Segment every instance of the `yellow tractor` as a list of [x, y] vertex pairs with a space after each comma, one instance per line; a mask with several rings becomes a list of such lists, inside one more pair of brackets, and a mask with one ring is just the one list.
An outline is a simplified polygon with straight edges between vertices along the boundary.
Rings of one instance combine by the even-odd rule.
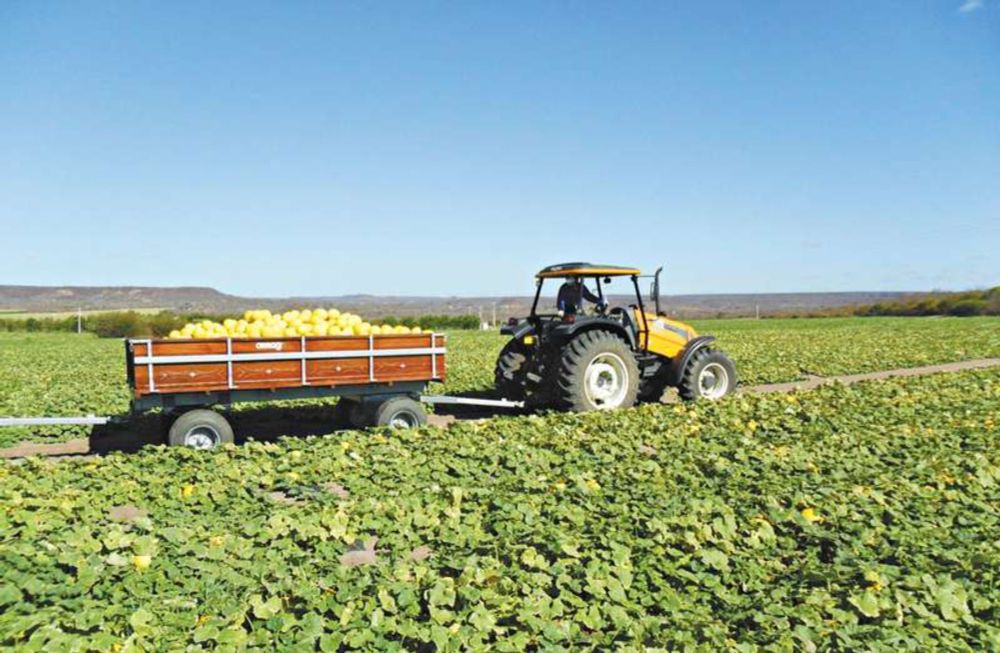
[[[659, 308], [659, 268], [651, 278], [653, 311], [647, 310], [639, 287], [640, 271], [635, 268], [577, 262], [548, 266], [536, 274], [536, 291], [530, 314], [524, 319], [512, 318], [500, 331], [512, 337], [498, 357], [495, 370], [496, 391], [502, 396], [535, 407], [549, 407], [575, 411], [608, 410], [630, 406], [639, 401], [659, 401], [667, 387], [677, 387], [682, 399], [718, 399], [733, 391], [738, 381], [733, 361], [713, 346], [714, 336], [698, 336], [691, 326], [668, 318]], [[635, 304], [610, 307], [607, 297], [610, 283], [619, 278], [629, 278], [635, 293]], [[553, 312], [538, 312], [545, 280], [563, 280]], [[596, 304], [590, 314], [583, 310], [584, 299]], [[596, 294], [587, 287], [588, 281], [596, 286]]]

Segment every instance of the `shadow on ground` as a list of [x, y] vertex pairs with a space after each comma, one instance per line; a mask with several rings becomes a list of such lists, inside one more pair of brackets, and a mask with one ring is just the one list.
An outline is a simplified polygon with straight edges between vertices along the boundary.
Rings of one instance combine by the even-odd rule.
[[[273, 441], [281, 437], [298, 437], [326, 435], [349, 427], [338, 415], [333, 404], [288, 407], [272, 406], [250, 407], [221, 411], [232, 424], [237, 445], [251, 439], [258, 441]], [[94, 427], [88, 439], [88, 454], [102, 454], [117, 451], [135, 451], [147, 445], [166, 444], [168, 420], [157, 412], [118, 419], [106, 425]], [[453, 421], [487, 419], [502, 415], [524, 414], [524, 410], [454, 404], [438, 404], [433, 407], [427, 406], [430, 425], [445, 426]], [[470, 392], [453, 395], [457, 397], [491, 399], [496, 397], [490, 392]]]
[[[232, 424], [237, 444], [241, 444], [249, 439], [257, 441], [273, 441], [283, 436], [300, 437], [315, 435], [325, 435], [346, 427], [338, 422], [333, 406], [325, 404], [318, 406], [243, 408], [239, 410], [220, 410]], [[165, 444], [167, 440], [168, 420], [157, 412], [143, 415], [117, 419], [107, 425], [94, 427], [89, 437], [89, 453], [100, 454], [116, 451], [135, 451], [147, 445]]]

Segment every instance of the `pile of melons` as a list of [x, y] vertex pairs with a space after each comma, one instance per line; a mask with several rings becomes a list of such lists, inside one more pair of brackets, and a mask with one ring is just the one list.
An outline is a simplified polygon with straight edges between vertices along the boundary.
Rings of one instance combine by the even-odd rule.
[[241, 319], [227, 318], [221, 323], [205, 320], [186, 324], [182, 329], [171, 331], [168, 337], [172, 339], [197, 338], [267, 338], [313, 336], [409, 334], [422, 332], [420, 327], [373, 325], [354, 314], [333, 309], [317, 308], [313, 309], [292, 310], [279, 314], [273, 314], [268, 310], [247, 310]]

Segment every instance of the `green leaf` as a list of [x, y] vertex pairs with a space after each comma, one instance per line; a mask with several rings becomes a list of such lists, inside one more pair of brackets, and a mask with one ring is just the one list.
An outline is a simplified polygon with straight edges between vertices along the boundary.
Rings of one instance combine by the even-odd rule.
[[22, 594], [16, 586], [8, 583], [0, 584], [0, 606], [15, 604], [21, 600]]
[[879, 601], [872, 591], [865, 591], [860, 593], [853, 595], [847, 600], [853, 605], [864, 615], [871, 618], [877, 618], [880, 614]]
[[156, 617], [149, 611], [144, 608], [140, 608], [132, 613], [129, 619], [129, 623], [134, 633], [140, 637], [144, 637], [152, 634], [155, 630], [153, 626]]
[[442, 578], [437, 580], [428, 592], [428, 601], [431, 606], [440, 607], [450, 607], [454, 605], [456, 596], [453, 579], [449, 578]]
[[251, 596], [250, 602], [255, 616], [261, 619], [269, 619], [281, 611], [282, 607], [282, 602], [279, 596], [273, 596], [269, 599], [265, 601], [260, 594]]
[[705, 549], [700, 552], [701, 560], [707, 565], [720, 571], [728, 571], [729, 567], [729, 558], [725, 553], [717, 549]]
[[237, 647], [241, 646], [247, 641], [247, 633], [242, 628], [234, 627], [223, 629], [216, 638], [216, 641], [220, 644], [230, 644]]
[[966, 590], [960, 585], [951, 579], [947, 579], [944, 583], [940, 584], [934, 593], [934, 597], [937, 603], [943, 618], [950, 621], [956, 621], [970, 614], [967, 602], [968, 598]]

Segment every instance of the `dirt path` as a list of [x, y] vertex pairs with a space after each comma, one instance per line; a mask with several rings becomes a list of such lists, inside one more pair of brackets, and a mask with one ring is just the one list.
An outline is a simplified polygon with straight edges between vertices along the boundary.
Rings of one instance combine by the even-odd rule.
[[787, 392], [797, 389], [811, 390], [826, 384], [838, 383], [851, 384], [861, 381], [885, 379], [895, 377], [921, 376], [945, 372], [953, 372], [988, 368], [1000, 365], [1000, 358], [988, 358], [910, 368], [904, 368], [865, 373], [834, 376], [830, 377], [812, 376], [806, 379], [793, 382], [757, 385], [743, 388], [743, 392], [758, 393]]
[[[867, 373], [833, 376], [829, 377], [811, 376], [807, 379], [790, 382], [747, 386], [740, 389], [741, 392], [760, 394], [792, 391], [797, 389], [810, 390], [823, 385], [837, 383], [851, 384], [861, 381], [885, 379], [895, 377], [921, 376], [939, 373], [981, 369], [1000, 366], [1000, 358], [988, 358], [910, 368], [904, 368]], [[23, 442], [16, 446], [0, 450], [0, 458], [17, 459], [32, 456], [79, 456], [94, 453], [90, 439], [82, 438], [64, 442], [50, 444]], [[431, 426], [446, 427], [460, 419], [454, 415], [436, 415], [429, 415], [428, 421]], [[677, 401], [676, 392], [665, 396], [663, 400], [666, 404]], [[479, 420], [490, 415], [480, 415]]]

